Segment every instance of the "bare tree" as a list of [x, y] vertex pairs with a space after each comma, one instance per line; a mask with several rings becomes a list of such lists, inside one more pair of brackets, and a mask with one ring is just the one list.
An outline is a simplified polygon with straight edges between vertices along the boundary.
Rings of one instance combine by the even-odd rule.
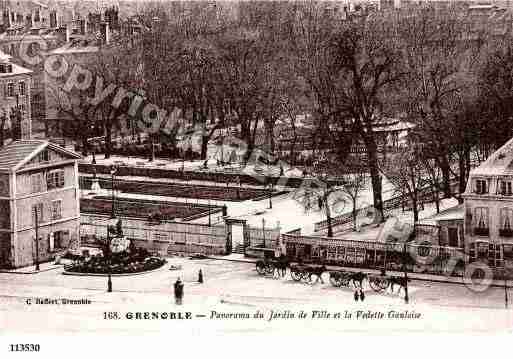
[[426, 185], [425, 175], [421, 161], [415, 148], [412, 146], [407, 150], [390, 155], [386, 163], [381, 166], [388, 180], [395, 186], [396, 193], [404, 200], [411, 202], [414, 218], [414, 222], [417, 222], [419, 218], [419, 204], [421, 203], [420, 190]]
[[358, 201], [365, 190], [368, 180], [368, 174], [360, 170], [347, 168], [341, 172], [346, 173], [341, 176], [343, 183], [341, 187], [340, 186], [340, 191], [348, 196], [350, 200], [352, 207], [352, 214], [353, 230], [357, 230], [357, 223]]

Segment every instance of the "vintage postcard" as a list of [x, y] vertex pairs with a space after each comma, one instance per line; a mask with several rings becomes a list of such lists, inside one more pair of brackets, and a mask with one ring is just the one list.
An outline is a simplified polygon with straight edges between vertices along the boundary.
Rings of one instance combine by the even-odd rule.
[[[510, 1], [399, 0], [265, 1], [1, 0], [0, 39], [0, 334], [99, 335], [168, 333], [217, 334], [228, 333], [314, 335], [344, 333], [386, 334], [393, 333], [511, 333], [513, 326], [513, 5]], [[42, 351], [40, 342], [10, 342], [2, 349], [9, 354]]]

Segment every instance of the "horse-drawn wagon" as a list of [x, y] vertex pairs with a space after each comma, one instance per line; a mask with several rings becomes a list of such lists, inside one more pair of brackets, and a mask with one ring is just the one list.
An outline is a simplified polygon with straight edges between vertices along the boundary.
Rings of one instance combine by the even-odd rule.
[[302, 280], [308, 282], [312, 282], [312, 276], [316, 275], [316, 282], [320, 280], [322, 284], [323, 282], [322, 278], [322, 274], [327, 271], [326, 267], [323, 265], [303, 264], [299, 263], [290, 265], [291, 275], [292, 279], [296, 281], [300, 281]]

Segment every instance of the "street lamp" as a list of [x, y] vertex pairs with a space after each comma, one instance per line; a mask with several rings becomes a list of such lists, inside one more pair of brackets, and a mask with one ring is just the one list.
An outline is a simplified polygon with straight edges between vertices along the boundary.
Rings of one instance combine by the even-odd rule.
[[35, 243], [36, 257], [35, 270], [38, 271], [40, 270], [39, 255], [39, 235], [38, 231], [39, 227], [38, 218], [38, 208], [36, 205], [35, 212], [35, 233], [36, 239], [35, 237], [36, 245]]
[[263, 234], [262, 232], [263, 236], [263, 244], [264, 254], [265, 252], [266, 245], [265, 241], [266, 243], [265, 232], [265, 218], [262, 218], [262, 228]]
[[273, 186], [272, 179], [269, 175], [267, 180], [268, 184], [269, 196], [269, 209], [272, 209], [272, 192]]
[[107, 225], [107, 248], [108, 262], [107, 260], [108, 266], [108, 275], [107, 288], [107, 292], [112, 292], [112, 283], [111, 274], [112, 276], [111, 269], [111, 260], [112, 258], [110, 244], [111, 246], [110, 239], [110, 227], [111, 226]]
[[408, 291], [408, 283], [407, 268], [406, 264], [407, 254], [406, 247], [406, 243], [404, 243], [403, 248], [403, 265], [404, 275], [405, 285], [404, 289], [405, 291], [405, 295], [404, 299], [406, 304], [408, 304], [409, 300]]
[[211, 224], [211, 201], [209, 197], [208, 202], [208, 225], [210, 228]]
[[112, 197], [112, 204], [111, 217], [112, 219], [116, 218], [115, 213], [115, 182], [114, 180], [115, 174], [117, 171], [116, 167], [113, 165], [110, 172], [111, 176]]
[[503, 250], [503, 261], [504, 273], [503, 271], [504, 279], [504, 294], [505, 304], [505, 308], [508, 308], [508, 300], [507, 281], [507, 276], [506, 265], [506, 261], [504, 257], [505, 249], [505, 245], [504, 243], [502, 244]]
[[[94, 142], [89, 142], [89, 140], [86, 141], [87, 144], [90, 144], [91, 148], [92, 156], [92, 164], [96, 164], [95, 152], [95, 148]], [[94, 134], [95, 134], [94, 130], [94, 126], [92, 123], [90, 127], [91, 133], [91, 138], [94, 138]]]

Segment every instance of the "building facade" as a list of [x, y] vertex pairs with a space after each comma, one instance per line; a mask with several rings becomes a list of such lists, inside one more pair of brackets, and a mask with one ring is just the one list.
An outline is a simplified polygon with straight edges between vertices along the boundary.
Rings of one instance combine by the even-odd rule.
[[464, 208], [465, 248], [471, 262], [478, 261], [485, 262], [491, 267], [504, 267], [504, 261], [513, 261], [513, 139], [511, 139], [478, 167], [470, 172], [469, 179], [464, 196]]
[[[49, 142], [40, 140], [22, 140], [14, 142], [0, 149], [0, 267], [15, 268], [34, 264], [36, 260], [41, 261], [51, 260], [56, 254], [69, 248], [79, 245], [80, 199], [78, 180], [78, 163], [79, 155]], [[36, 232], [39, 241], [36, 245]]]
[[[11, 62], [11, 57], [0, 51], [0, 116], [5, 116], [6, 120], [3, 124], [4, 127], [0, 130], [5, 131], [16, 129], [13, 133], [14, 139], [29, 139], [32, 133], [31, 118], [31, 101], [32, 71]], [[19, 109], [19, 117], [15, 114]], [[16, 123], [11, 123], [11, 118]]]

